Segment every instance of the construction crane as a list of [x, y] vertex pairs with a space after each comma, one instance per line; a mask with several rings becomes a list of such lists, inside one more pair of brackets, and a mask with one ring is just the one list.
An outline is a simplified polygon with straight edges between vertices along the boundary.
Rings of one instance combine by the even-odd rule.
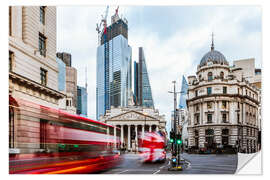
[[104, 27], [103, 31], [106, 31], [107, 23], [107, 19], [109, 8], [109, 7], [108, 5], [105, 12], [105, 16], [103, 18], [103, 14], [102, 16], [101, 14], [102, 18], [99, 25], [97, 22], [96, 27], [97, 25], [96, 30], [98, 31], [98, 35], [101, 31], [100, 29], [103, 22], [103, 27]]

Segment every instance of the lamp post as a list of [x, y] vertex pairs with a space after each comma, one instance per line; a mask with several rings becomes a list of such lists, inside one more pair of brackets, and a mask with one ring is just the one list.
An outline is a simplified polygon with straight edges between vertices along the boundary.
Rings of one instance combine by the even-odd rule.
[[176, 92], [176, 88], [175, 87], [176, 81], [172, 81], [172, 82], [174, 85], [174, 91], [172, 92], [173, 91], [168, 91], [169, 93], [173, 93], [174, 95], [174, 123], [172, 128], [171, 126], [171, 131], [173, 131], [175, 135], [174, 140], [172, 146], [172, 156], [175, 155], [179, 154], [177, 155], [179, 156], [175, 156], [178, 157], [177, 166], [179, 165], [180, 159], [180, 154], [177, 150], [178, 145], [176, 143], [176, 134], [178, 134], [177, 130], [176, 115], [177, 102], [176, 97], [177, 99], [177, 93], [181, 93], [180, 92]]

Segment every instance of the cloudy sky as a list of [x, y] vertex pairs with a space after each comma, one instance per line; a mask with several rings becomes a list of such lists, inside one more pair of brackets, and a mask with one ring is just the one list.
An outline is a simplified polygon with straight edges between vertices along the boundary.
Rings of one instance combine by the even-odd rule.
[[[172, 81], [176, 79], [178, 91], [180, 91], [181, 79], [182, 76], [195, 75], [197, 66], [204, 54], [210, 50], [211, 38], [211, 33], [214, 32], [214, 39], [215, 49], [222, 52], [231, 65], [234, 60], [249, 58], [255, 58], [257, 68], [261, 68], [262, 63], [261, 48], [261, 30], [262, 26], [261, 21], [261, 8], [258, 6], [119, 6], [119, 15], [124, 17], [128, 20], [129, 32], [129, 44], [132, 48], [132, 60], [138, 60], [138, 47], [143, 47], [144, 49], [155, 106], [161, 113], [166, 115], [167, 124], [170, 125], [170, 113], [173, 109], [173, 95], [166, 92], [173, 89]], [[78, 85], [85, 85], [85, 66], [88, 70], [88, 111], [89, 117], [95, 119], [96, 115], [96, 52], [98, 44], [98, 38], [96, 30], [96, 23], [100, 23], [101, 15], [105, 13], [106, 6], [65, 6], [57, 8], [57, 50], [61, 52], [67, 52], [72, 54], [72, 66], [78, 69]], [[108, 18], [109, 22], [116, 9], [116, 6], [110, 6]]]

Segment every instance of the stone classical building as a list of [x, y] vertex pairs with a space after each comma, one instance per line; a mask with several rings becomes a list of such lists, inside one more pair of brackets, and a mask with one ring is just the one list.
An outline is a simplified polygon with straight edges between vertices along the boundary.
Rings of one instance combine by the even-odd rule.
[[56, 7], [30, 6], [27, 7], [23, 6], [10, 6], [9, 9], [9, 94], [15, 98], [17, 97], [45, 105], [51, 107], [58, 108], [58, 100], [66, 96], [58, 90], [58, 64], [56, 60]]
[[230, 67], [228, 62], [223, 54], [214, 49], [214, 45], [212, 40], [211, 50], [203, 56], [197, 68], [196, 76], [189, 76], [188, 79], [189, 86], [188, 93], [188, 99], [187, 101], [189, 114], [188, 127], [188, 132], [189, 136], [188, 141], [189, 150], [196, 149], [214, 151], [218, 148], [222, 148], [224, 150], [238, 150], [241, 152], [253, 152], [257, 151], [259, 125], [258, 114], [259, 116], [260, 96], [260, 91], [255, 85], [250, 83], [247, 77], [244, 76], [245, 70], [242, 68], [237, 67], [237, 65]]
[[[28, 147], [37, 145], [34, 142], [39, 142], [40, 138], [39, 135], [32, 132], [26, 133], [21, 133], [25, 126], [30, 124], [32, 129], [38, 129], [40, 119], [35, 119], [31, 117], [26, 118], [29, 113], [24, 114], [22, 109], [20, 113], [20, 117], [17, 113], [20, 108], [16, 100], [19, 99], [25, 100], [29, 102], [53, 108], [58, 108], [60, 99], [64, 98], [66, 96], [62, 92], [58, 91], [58, 64], [56, 60], [56, 7], [48, 6], [49, 7], [41, 6], [10, 6], [9, 9], [9, 95], [10, 99], [9, 116], [9, 143], [10, 153], [24, 152], [25, 148], [27, 148], [27, 143], [31, 143]], [[19, 140], [23, 142], [22, 144], [18, 144]]]
[[130, 151], [136, 151], [138, 143], [138, 136], [140, 133], [156, 131], [163, 131], [166, 135], [166, 126], [165, 115], [159, 115], [159, 111], [151, 108], [147, 108], [134, 106], [129, 106], [127, 107], [121, 107], [117, 108], [111, 107], [111, 110], [107, 110], [105, 115], [100, 117], [100, 121], [117, 127], [121, 129], [121, 144], [122, 148], [125, 148]]

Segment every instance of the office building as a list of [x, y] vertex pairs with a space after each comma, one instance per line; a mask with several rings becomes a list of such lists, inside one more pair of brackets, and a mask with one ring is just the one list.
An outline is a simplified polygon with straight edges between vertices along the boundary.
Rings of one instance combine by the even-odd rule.
[[144, 52], [142, 47], [139, 47], [139, 62], [134, 62], [134, 99], [135, 105], [140, 106], [146, 107], [150, 107], [154, 108], [154, 103], [153, 101], [151, 88], [148, 74]]
[[[203, 56], [197, 68], [196, 76], [188, 76], [188, 82], [189, 86], [188, 91], [188, 98], [187, 103], [189, 116], [188, 123], [188, 132], [189, 136], [188, 141], [189, 151], [201, 151], [214, 152], [218, 149], [223, 151], [249, 153], [258, 151], [259, 123], [258, 117], [260, 105], [260, 90], [251, 82], [252, 78], [249, 78], [250, 75], [254, 76], [255, 72], [254, 63], [250, 72], [244, 69], [250, 65], [245, 61], [240, 62], [234, 61], [235, 66], [229, 66], [229, 63], [221, 52], [215, 50], [213, 40], [212, 41], [211, 50]], [[246, 64], [240, 69], [237, 64]]]
[[85, 87], [77, 86], [77, 114], [81, 115], [82, 116], [87, 117], [87, 96], [88, 98], [87, 89]]
[[96, 76], [97, 80], [96, 89], [96, 118], [99, 119], [99, 116], [105, 114], [106, 110], [110, 110], [111, 106], [116, 107], [126, 107], [128, 103], [128, 100], [131, 95], [131, 48], [128, 44], [128, 22], [124, 19], [119, 18], [118, 14], [115, 14], [112, 19], [112, 24], [102, 31], [99, 43], [100, 44], [97, 49], [97, 57]]

